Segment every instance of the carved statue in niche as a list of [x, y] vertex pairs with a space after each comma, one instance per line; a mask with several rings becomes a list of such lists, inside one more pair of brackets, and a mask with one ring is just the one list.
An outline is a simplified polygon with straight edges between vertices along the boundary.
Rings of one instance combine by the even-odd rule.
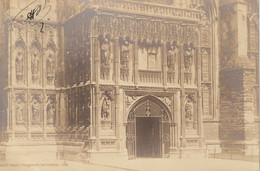
[[185, 105], [185, 118], [189, 120], [192, 120], [193, 114], [192, 110], [193, 106], [192, 108], [192, 103], [189, 101], [187, 101]]
[[120, 61], [121, 65], [127, 68], [129, 67], [129, 42], [127, 41], [125, 41], [122, 46], [121, 54], [120, 57], [121, 55]]
[[108, 120], [110, 115], [111, 109], [111, 101], [106, 95], [103, 100], [102, 107], [101, 116], [102, 120]]
[[39, 123], [40, 121], [39, 105], [39, 101], [36, 99], [35, 98], [32, 102], [32, 122], [35, 123]]
[[23, 76], [23, 72], [24, 72], [23, 68], [24, 62], [23, 54], [21, 50], [19, 50], [17, 51], [17, 55], [15, 61], [16, 76], [17, 82], [22, 82]]
[[16, 100], [16, 106], [15, 104], [16, 110], [16, 122], [19, 123], [23, 123], [25, 121], [24, 112], [24, 97], [22, 96], [19, 97], [19, 95]]
[[190, 72], [191, 71], [192, 61], [193, 63], [194, 51], [194, 47], [192, 43], [191, 42], [188, 46], [188, 44], [184, 44], [184, 64], [185, 70]]
[[110, 46], [109, 42], [107, 38], [105, 38], [101, 47], [101, 64], [108, 67], [110, 66], [110, 54], [111, 54], [110, 50]]
[[185, 110], [185, 119], [189, 121], [192, 121], [193, 119], [193, 103], [194, 99], [193, 95], [189, 94], [186, 95]]
[[145, 113], [147, 117], [151, 116], [151, 111], [150, 107], [151, 103], [148, 101], [146, 102]]
[[31, 60], [31, 66], [32, 80], [34, 84], [38, 79], [39, 63], [39, 54], [37, 50], [34, 50], [31, 57], [32, 57]]
[[54, 77], [54, 73], [55, 65], [54, 57], [53, 53], [49, 53], [46, 60], [46, 64], [47, 76], [47, 83], [50, 84], [52, 83]]
[[194, 48], [192, 43], [188, 44], [184, 44], [184, 65], [185, 69], [184, 78], [184, 82], [187, 84], [191, 84], [192, 82], [192, 66], [194, 55]]
[[176, 48], [176, 42], [173, 42], [173, 43], [169, 45], [168, 49], [167, 58], [167, 64], [168, 68], [170, 71], [174, 71], [175, 69], [175, 65], [177, 57]]
[[47, 123], [48, 123], [52, 124], [54, 121], [54, 117], [56, 113], [55, 106], [55, 96], [51, 97], [49, 97], [47, 103], [48, 103], [47, 108]]

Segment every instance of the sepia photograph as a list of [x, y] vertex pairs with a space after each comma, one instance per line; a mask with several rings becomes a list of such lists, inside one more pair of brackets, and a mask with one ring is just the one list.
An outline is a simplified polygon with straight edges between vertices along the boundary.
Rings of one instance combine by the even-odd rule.
[[0, 0], [0, 171], [156, 171], [259, 171], [259, 165], [259, 0]]

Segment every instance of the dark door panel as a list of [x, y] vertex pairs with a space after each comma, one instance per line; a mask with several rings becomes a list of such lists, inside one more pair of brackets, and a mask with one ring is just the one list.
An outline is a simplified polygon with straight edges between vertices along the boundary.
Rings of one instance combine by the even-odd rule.
[[161, 151], [160, 136], [159, 119], [161, 118], [155, 117], [136, 117], [136, 147], [137, 157], [160, 157]]

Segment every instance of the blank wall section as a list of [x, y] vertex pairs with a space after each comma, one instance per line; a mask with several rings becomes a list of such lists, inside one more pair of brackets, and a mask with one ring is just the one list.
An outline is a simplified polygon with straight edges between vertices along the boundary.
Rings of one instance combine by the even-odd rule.
[[212, 140], [218, 140], [219, 138], [219, 123], [209, 122], [204, 122], [204, 129], [205, 141]]

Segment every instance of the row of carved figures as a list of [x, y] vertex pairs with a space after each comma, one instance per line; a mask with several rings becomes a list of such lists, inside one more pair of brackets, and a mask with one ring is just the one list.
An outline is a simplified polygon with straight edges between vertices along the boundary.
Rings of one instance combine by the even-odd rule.
[[[15, 111], [16, 123], [26, 123], [27, 121], [27, 106], [25, 98], [25, 96], [21, 95], [17, 95], [15, 103]], [[42, 120], [42, 112], [41, 108], [42, 102], [39, 97], [40, 96], [36, 96], [32, 98], [31, 104], [29, 109], [31, 112], [31, 121], [33, 124], [37, 124], [41, 122]], [[55, 105], [55, 97], [50, 96], [47, 101], [46, 111], [47, 115], [47, 122], [48, 124], [52, 124], [54, 121], [55, 116], [56, 112]]]
[[[106, 38], [105, 38], [102, 43], [101, 48], [101, 64], [105, 66], [109, 67], [111, 62], [111, 46], [110, 41]], [[122, 67], [129, 68], [130, 54], [130, 45], [129, 41], [125, 40], [122, 44], [121, 48], [120, 57], [120, 63]], [[174, 43], [169, 44], [167, 56], [167, 63], [168, 67], [170, 70], [174, 70], [176, 68], [174, 68], [177, 56], [177, 47], [176, 42], [172, 42]], [[192, 43], [188, 44], [184, 44], [184, 48], [183, 46], [184, 52], [184, 59], [185, 69], [190, 70], [191, 67], [194, 54], [194, 49], [195, 49]]]
[[[16, 79], [18, 84], [24, 82], [25, 70], [25, 54], [24, 50], [20, 49], [18, 49], [15, 57], [15, 61]], [[40, 52], [37, 50], [32, 50], [31, 57], [30, 65], [31, 67], [31, 71], [32, 81], [34, 84], [38, 84], [40, 79], [39, 73], [41, 69], [40, 66], [40, 61], [41, 57], [40, 56]], [[49, 85], [53, 83], [55, 72], [55, 56], [53, 52], [49, 52], [47, 56], [45, 66], [46, 64], [47, 78], [47, 82]]]
[[[111, 63], [112, 63], [111, 54], [111, 44], [109, 38], [104, 38], [101, 44], [101, 48], [100, 52], [101, 56], [101, 78], [104, 79], [109, 79]], [[120, 59], [121, 73], [122, 71], [121, 77], [124, 78], [129, 76], [129, 71], [130, 67], [129, 62], [130, 64], [131, 57], [129, 56], [133, 55], [130, 53], [131, 49], [131, 42], [127, 40], [123, 40], [121, 44], [120, 49]], [[173, 72], [176, 70], [176, 66], [178, 45], [174, 42], [167, 45], [167, 61], [168, 71]], [[184, 44], [183, 48], [184, 50], [184, 62], [185, 72], [191, 72], [192, 64], [193, 66], [194, 57], [194, 53], [195, 49], [192, 43], [188, 43], [190, 44]], [[191, 81], [187, 81], [187, 83], [189, 82]]]

